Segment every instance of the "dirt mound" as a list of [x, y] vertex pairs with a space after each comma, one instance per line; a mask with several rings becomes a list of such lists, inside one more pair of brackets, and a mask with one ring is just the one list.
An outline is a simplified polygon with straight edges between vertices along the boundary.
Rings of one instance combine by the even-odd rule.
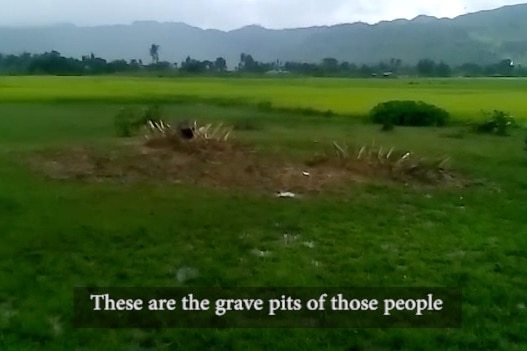
[[422, 157], [418, 157], [407, 151], [388, 149], [382, 149], [384, 147], [364, 146], [350, 150], [347, 146], [343, 147], [333, 142], [334, 149], [333, 152], [329, 149], [322, 153], [319, 153], [305, 164], [321, 167], [335, 167], [341, 169], [345, 169], [349, 172], [361, 175], [370, 179], [389, 179], [393, 181], [416, 184], [456, 185], [461, 186], [465, 184], [462, 178], [456, 176], [447, 169], [449, 160], [449, 157], [441, 157], [433, 159], [429, 159]]
[[207, 185], [216, 187], [261, 190], [268, 192], [288, 191], [298, 193], [319, 192], [354, 182], [377, 181], [395, 181], [413, 184], [459, 185], [455, 178], [442, 169], [425, 166], [420, 164], [395, 161], [377, 156], [372, 158], [369, 150], [369, 157], [325, 152], [306, 162], [295, 162], [283, 156], [259, 153], [254, 148], [231, 141], [198, 139], [186, 140], [170, 137], [160, 137], [141, 142], [122, 145], [111, 150], [98, 150], [84, 147], [41, 153], [34, 158], [33, 165], [42, 170], [50, 177], [58, 179], [79, 179], [96, 182], [111, 181], [126, 183], [150, 181]]

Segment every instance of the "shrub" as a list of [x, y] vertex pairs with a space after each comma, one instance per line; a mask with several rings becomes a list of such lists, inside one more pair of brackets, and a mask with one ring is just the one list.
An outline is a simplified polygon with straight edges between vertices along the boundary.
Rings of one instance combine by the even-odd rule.
[[382, 126], [381, 130], [386, 132], [391, 131], [394, 129], [394, 124], [392, 119], [390, 118], [384, 118], [382, 122]]
[[158, 105], [152, 105], [147, 108], [146, 109], [144, 113], [144, 118], [153, 121], [158, 122], [161, 120], [162, 116], [162, 111], [160, 106]]
[[159, 105], [151, 105], [143, 110], [143, 112], [140, 118], [137, 118], [134, 122], [134, 128], [138, 128], [148, 123], [148, 121], [157, 122], [161, 121], [162, 117], [162, 111]]
[[366, 173], [371, 175], [380, 174], [388, 176], [395, 180], [402, 180], [406, 182], [410, 180], [414, 180], [427, 183], [435, 183], [445, 181], [449, 182], [456, 181], [450, 171], [450, 157], [446, 156], [438, 158], [425, 158], [408, 151], [399, 150], [372, 145], [364, 145], [361, 147], [349, 147], [345, 144], [339, 144], [333, 141], [333, 148], [325, 150], [326, 152], [316, 154], [314, 158], [305, 162], [308, 167], [314, 167], [326, 164], [343, 166], [344, 168]]
[[162, 117], [162, 113], [160, 107], [157, 105], [152, 105], [145, 109], [140, 113], [136, 110], [130, 107], [124, 107], [119, 110], [114, 119], [114, 123], [119, 137], [132, 137], [140, 128], [148, 123], [148, 121], [157, 122], [161, 121]]
[[517, 126], [513, 116], [505, 112], [497, 110], [495, 110], [491, 113], [485, 112], [483, 113], [488, 117], [484, 122], [477, 123], [473, 125], [473, 129], [478, 133], [491, 134], [502, 136], [509, 136], [509, 129]]
[[446, 125], [450, 117], [449, 113], [443, 109], [433, 105], [420, 101], [398, 100], [379, 103], [370, 112], [370, 117], [374, 123], [383, 124], [383, 128], [390, 128], [393, 126], [442, 126]]
[[137, 120], [137, 113], [133, 109], [129, 108], [121, 108], [114, 118], [114, 122], [117, 133], [119, 137], [132, 137], [135, 127], [134, 126]]

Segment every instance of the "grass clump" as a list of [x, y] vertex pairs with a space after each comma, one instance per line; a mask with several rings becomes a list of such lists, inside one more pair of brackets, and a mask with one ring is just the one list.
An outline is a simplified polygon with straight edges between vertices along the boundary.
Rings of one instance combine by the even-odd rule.
[[239, 131], [259, 131], [263, 129], [263, 123], [259, 121], [254, 118], [242, 118], [235, 120], [233, 124], [233, 129]]
[[382, 123], [382, 126], [381, 130], [385, 132], [391, 131], [394, 130], [395, 127], [392, 119], [390, 118], [385, 118]]
[[141, 119], [138, 122], [138, 124], [143, 125], [147, 123], [148, 123], [148, 121], [156, 122], [160, 122], [162, 120], [163, 114], [163, 113], [160, 106], [158, 105], [151, 105], [144, 109]]
[[412, 180], [418, 183], [452, 183], [463, 184], [455, 180], [449, 169], [450, 157], [446, 156], [437, 158], [430, 159], [418, 156], [412, 152], [399, 150], [372, 145], [364, 145], [360, 147], [349, 147], [345, 144], [333, 143], [334, 148], [333, 152], [328, 150], [324, 153], [318, 154], [312, 159], [307, 161], [305, 165], [312, 166], [323, 164], [337, 164], [345, 169], [350, 169], [359, 174], [369, 175], [373, 177], [383, 176], [398, 181], [408, 181]]
[[403, 100], [393, 100], [377, 104], [370, 112], [370, 118], [375, 123], [383, 125], [383, 130], [391, 130], [395, 126], [442, 126], [446, 125], [450, 117], [449, 113], [445, 110], [436, 106], [421, 101]]
[[481, 134], [491, 134], [501, 136], [510, 136], [510, 129], [517, 126], [516, 122], [513, 116], [506, 112], [497, 110], [492, 111], [494, 112], [483, 112], [486, 117], [487, 117], [485, 121], [478, 123], [474, 124], [473, 127], [474, 131]]
[[129, 107], [121, 108], [114, 118], [114, 123], [117, 133], [118, 137], [130, 137], [134, 134], [134, 130], [133, 126], [134, 122], [138, 120], [138, 115], [136, 111]]
[[158, 122], [162, 120], [162, 111], [159, 105], [150, 105], [141, 112], [131, 107], [125, 107], [121, 108], [114, 118], [114, 123], [118, 137], [130, 137], [136, 134], [142, 126], [146, 125], [149, 121]]

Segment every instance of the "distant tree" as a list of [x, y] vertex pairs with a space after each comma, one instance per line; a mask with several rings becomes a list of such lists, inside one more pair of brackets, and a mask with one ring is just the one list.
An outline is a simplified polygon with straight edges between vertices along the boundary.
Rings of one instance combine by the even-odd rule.
[[423, 59], [418, 62], [417, 67], [418, 74], [422, 76], [429, 76], [427, 77], [433, 76], [436, 70], [436, 62], [430, 59]]
[[107, 68], [108, 73], [126, 72], [130, 70], [130, 65], [125, 60], [121, 59], [122, 60], [115, 60], [108, 63]]
[[515, 75], [522, 77], [526, 77], [527, 75], [527, 67], [525, 67], [520, 64], [514, 67], [515, 73]]
[[85, 66], [81, 60], [63, 57], [59, 52], [53, 50], [53, 51], [38, 55], [32, 59], [26, 69], [28, 73], [33, 74], [67, 75], [80, 75], [85, 74]]
[[496, 69], [498, 74], [505, 76], [509, 76], [513, 75], [514, 68], [514, 64], [512, 60], [510, 59], [505, 59], [500, 61], [497, 65]]
[[359, 76], [366, 77], [367, 77], [371, 76], [374, 72], [374, 70], [369, 66], [365, 64], [363, 64], [358, 70], [358, 72]]
[[447, 64], [443, 62], [441, 62], [435, 67], [436, 75], [439, 77], [450, 77], [452, 72], [451, 71], [451, 67]]
[[159, 52], [160, 46], [157, 44], [152, 44], [150, 47], [149, 51], [150, 55], [152, 58], [152, 63], [158, 63], [159, 61]]
[[393, 72], [398, 72], [402, 64], [402, 60], [397, 58], [391, 58], [390, 61], [390, 70]]
[[153, 72], [159, 73], [171, 71], [172, 67], [171, 63], [164, 61], [158, 61], [157, 63], [153, 63], [147, 66], [146, 67], [147, 70]]
[[484, 74], [484, 68], [481, 66], [475, 63], [464, 63], [464, 64], [457, 68], [457, 69], [461, 75], [466, 76], [480, 76]]
[[142, 67], [137, 59], [132, 59], [131, 61], [130, 59], [129, 67], [131, 71], [137, 71], [141, 69]]
[[250, 71], [250, 72], [255, 71], [255, 70], [258, 65], [257, 63], [250, 54], [241, 53], [240, 57], [239, 70]]
[[[354, 76], [361, 77], [380, 76], [384, 73], [393, 72], [398, 74], [447, 77], [453, 74], [469, 76], [527, 76], [527, 68], [508, 59], [484, 66], [471, 62], [453, 68], [443, 61], [437, 63], [431, 59], [422, 59], [416, 64], [411, 65], [407, 63], [403, 65], [400, 59], [392, 58], [380, 63], [360, 66], [347, 62], [339, 62], [336, 58], [329, 57], [322, 60], [318, 63], [296, 62], [287, 62], [283, 63], [278, 60], [267, 62], [258, 62], [249, 54], [241, 53], [238, 68], [241, 72], [260, 74], [277, 69], [284, 69], [292, 73], [309, 76]], [[92, 75], [145, 70], [153, 74], [178, 70], [192, 74], [199, 74], [209, 72], [221, 72], [227, 70], [227, 63], [223, 57], [219, 57], [212, 61], [207, 60], [201, 61], [189, 57], [179, 65], [159, 61], [159, 45], [153, 43], [150, 49], [153, 63], [145, 66], [141, 60], [116, 60], [109, 62], [101, 58], [96, 57], [93, 53], [77, 58], [65, 57], [55, 50], [40, 54], [32, 54], [25, 52], [18, 55], [0, 53], [0, 74], [39, 74], [62, 75]]]
[[222, 57], [217, 57], [214, 63], [214, 68], [216, 71], [221, 72], [226, 71], [227, 67], [227, 65], [226, 60]]
[[241, 70], [244, 68], [246, 60], [246, 55], [245, 53], [241, 53], [240, 56], [240, 60], [238, 65], [238, 69]]
[[375, 70], [381, 73], [385, 72], [390, 71], [392, 67], [391, 65], [384, 62], [379, 62], [374, 69]]
[[334, 73], [338, 72], [339, 68], [339, 63], [337, 59], [330, 57], [326, 58], [325, 57], [322, 61], [322, 68], [325, 72], [330, 73]]
[[341, 62], [338, 67], [339, 72], [344, 73], [349, 73], [351, 69], [351, 66], [349, 62], [345, 61], [346, 62]]
[[215, 63], [211, 61], [207, 60], [203, 60], [205, 61], [201, 61], [202, 70], [205, 71], [210, 71], [214, 69], [215, 65]]
[[209, 70], [213, 65], [214, 64], [210, 61], [204, 61], [202, 62], [198, 60], [192, 59], [189, 55], [185, 60], [185, 61], [181, 63], [179, 70], [182, 72], [198, 74], [199, 73], [203, 73]]

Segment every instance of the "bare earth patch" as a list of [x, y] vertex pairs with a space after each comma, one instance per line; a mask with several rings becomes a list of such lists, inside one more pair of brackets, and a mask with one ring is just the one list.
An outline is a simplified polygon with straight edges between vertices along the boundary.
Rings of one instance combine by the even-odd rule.
[[305, 162], [291, 160], [282, 155], [273, 155], [256, 152], [254, 148], [236, 143], [213, 140], [177, 140], [166, 138], [157, 138], [145, 143], [141, 141], [131, 142], [117, 146], [109, 150], [97, 150], [93, 148], [83, 147], [42, 152], [33, 155], [31, 162], [33, 167], [54, 179], [75, 179], [93, 182], [102, 182], [113, 181], [123, 183], [146, 182], [161, 182], [193, 184], [225, 188], [234, 188], [246, 190], [260, 190], [268, 192], [288, 191], [298, 193], [320, 192], [355, 182], [378, 181], [400, 182], [410, 185], [426, 185], [461, 186], [462, 182], [444, 170], [408, 165], [402, 167], [400, 163], [373, 161], [371, 157], [362, 159], [354, 157], [344, 158], [325, 153]]

